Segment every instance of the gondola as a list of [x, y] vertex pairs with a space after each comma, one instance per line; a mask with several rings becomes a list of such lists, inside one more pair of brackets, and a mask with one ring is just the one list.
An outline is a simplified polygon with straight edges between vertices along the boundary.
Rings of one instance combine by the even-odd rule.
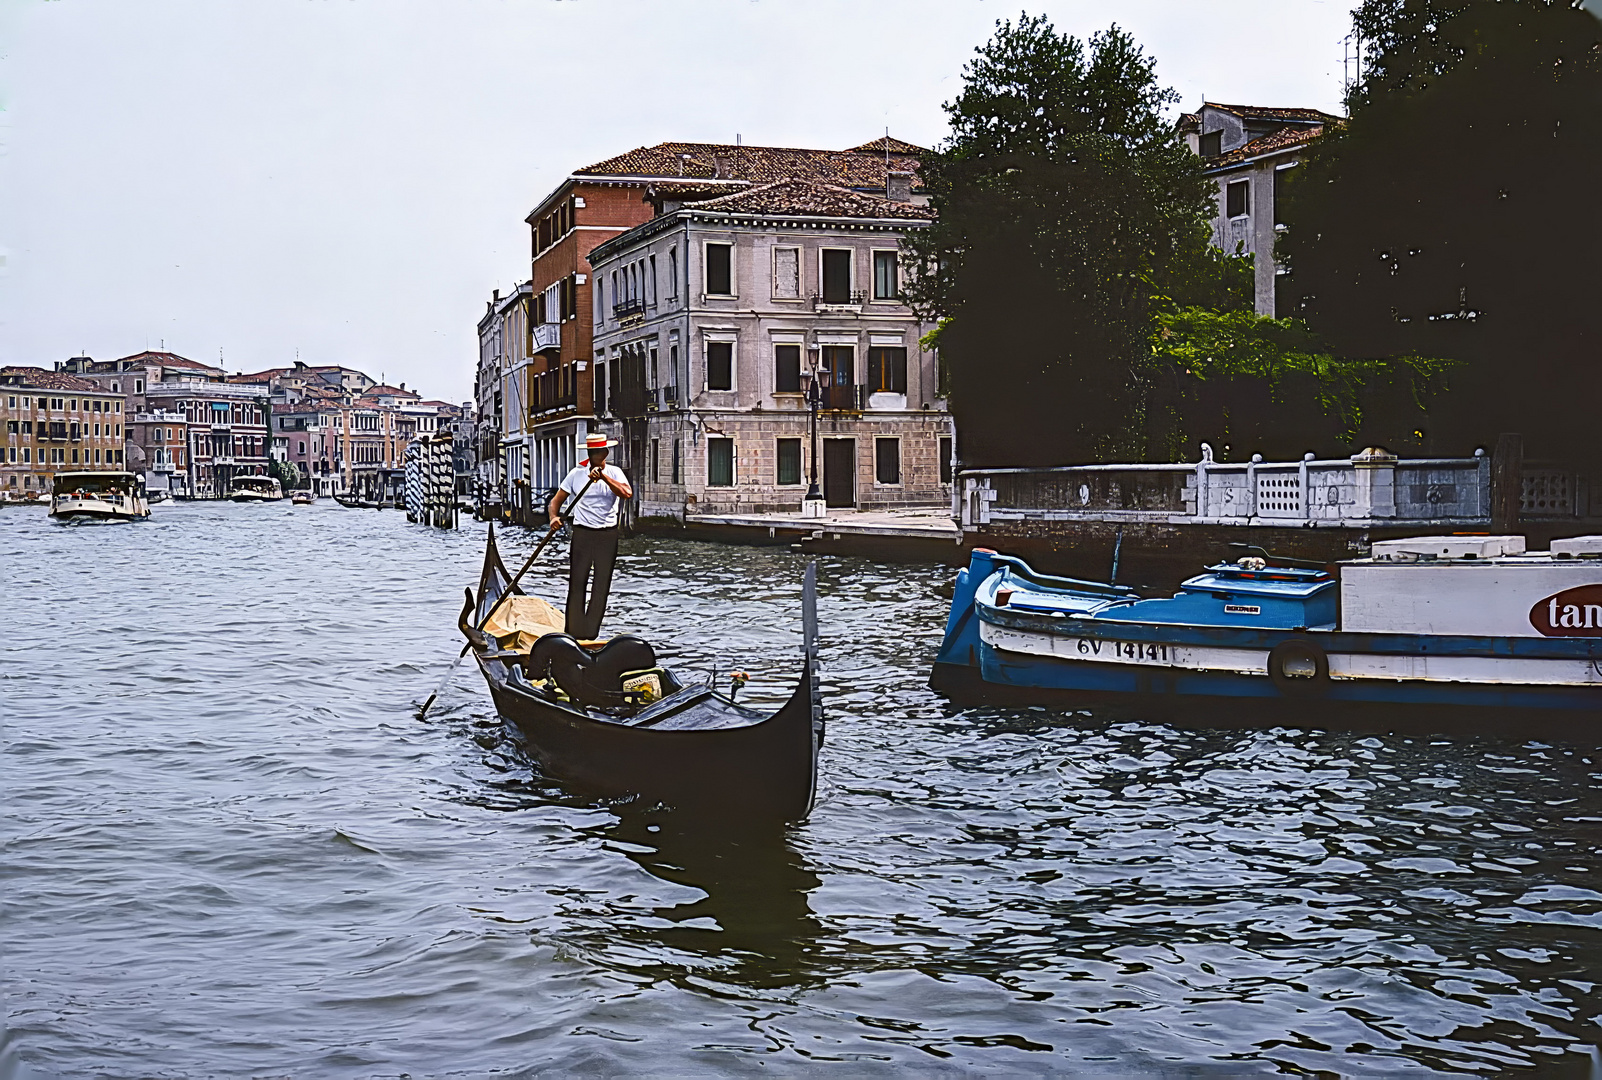
[[502, 602], [523, 595], [499, 558], [491, 525], [477, 596], [469, 588], [459, 622], [500, 714], [544, 771], [572, 788], [607, 798], [635, 798], [688, 812], [787, 821], [801, 820], [810, 812], [816, 792], [817, 760], [824, 733], [817, 660], [815, 565], [807, 566], [803, 589], [803, 659], [801, 679], [787, 702], [772, 714], [742, 706], [707, 683], [682, 684], [671, 671], [657, 665], [651, 645], [631, 635], [582, 644], [553, 627], [511, 631], [500, 615], [519, 606]]

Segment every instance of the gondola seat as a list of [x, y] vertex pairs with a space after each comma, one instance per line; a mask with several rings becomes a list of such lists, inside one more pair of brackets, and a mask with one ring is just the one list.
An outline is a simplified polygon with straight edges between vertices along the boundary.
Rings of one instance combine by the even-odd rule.
[[574, 701], [582, 704], [611, 708], [626, 708], [633, 702], [624, 692], [624, 678], [657, 668], [654, 649], [643, 639], [628, 634], [615, 637], [593, 652], [566, 633], [550, 632], [540, 637], [531, 648], [524, 668], [527, 678], [534, 683], [550, 679]]

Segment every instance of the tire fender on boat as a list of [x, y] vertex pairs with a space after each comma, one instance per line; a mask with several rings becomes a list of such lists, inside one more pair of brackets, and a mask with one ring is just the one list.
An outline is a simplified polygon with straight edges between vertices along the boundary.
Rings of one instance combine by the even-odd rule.
[[[1294, 638], [1279, 643], [1270, 652], [1267, 663], [1267, 673], [1277, 689], [1286, 696], [1305, 697], [1317, 697], [1326, 694], [1329, 686], [1329, 664], [1327, 654], [1319, 644], [1304, 638]], [[1309, 664], [1313, 669], [1311, 676], [1288, 673], [1294, 669], [1304, 670]]]

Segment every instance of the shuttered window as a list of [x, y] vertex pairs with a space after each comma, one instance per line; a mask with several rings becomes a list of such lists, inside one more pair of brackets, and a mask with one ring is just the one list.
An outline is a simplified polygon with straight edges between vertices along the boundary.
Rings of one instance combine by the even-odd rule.
[[777, 440], [777, 465], [776, 480], [779, 485], [797, 485], [801, 483], [802, 467], [802, 441], [798, 438], [782, 438]]
[[719, 437], [708, 438], [708, 486], [718, 487], [734, 485], [734, 443], [732, 439]]
[[800, 297], [800, 249], [792, 247], [779, 247], [774, 249], [774, 262], [773, 297], [783, 299], [796, 299]]

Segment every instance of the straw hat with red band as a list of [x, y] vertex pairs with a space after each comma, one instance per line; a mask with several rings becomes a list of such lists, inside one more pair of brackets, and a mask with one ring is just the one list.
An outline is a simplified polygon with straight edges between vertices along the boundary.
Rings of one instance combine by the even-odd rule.
[[587, 450], [602, 450], [613, 446], [618, 445], [617, 440], [608, 439], [604, 433], [591, 433], [587, 435], [585, 446]]

